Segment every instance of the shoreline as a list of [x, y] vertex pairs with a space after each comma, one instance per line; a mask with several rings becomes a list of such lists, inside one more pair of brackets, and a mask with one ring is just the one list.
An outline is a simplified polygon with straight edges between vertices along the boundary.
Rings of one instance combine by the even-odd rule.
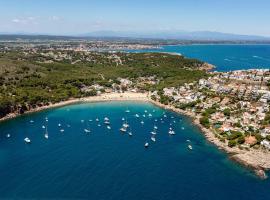
[[204, 135], [207, 141], [215, 145], [218, 149], [222, 150], [228, 154], [229, 158], [239, 163], [248, 168], [252, 169], [260, 178], [265, 179], [267, 178], [266, 171], [270, 170], [270, 153], [262, 150], [257, 150], [253, 149], [247, 150], [242, 150], [236, 147], [232, 148], [228, 147], [226, 143], [222, 142], [217, 138], [216, 138], [213, 130], [203, 127], [199, 122], [199, 118], [193, 113], [189, 111], [185, 111], [174, 107], [170, 105], [165, 105], [151, 99], [147, 93], [142, 93], [127, 92], [123, 93], [106, 93], [99, 96], [85, 97], [84, 98], [72, 99], [49, 105], [35, 108], [26, 112], [22, 114], [16, 113], [12, 113], [0, 119], [0, 122], [6, 121], [23, 115], [42, 111], [54, 108], [61, 107], [77, 103], [96, 102], [121, 101], [135, 101], [148, 102], [153, 104], [161, 108], [175, 112], [186, 116], [191, 118], [194, 125], [198, 127]]
[[13, 119], [20, 116], [24, 115], [38, 112], [54, 108], [61, 107], [69, 105], [78, 103], [91, 102], [97, 102], [116, 101], [149, 101], [148, 95], [145, 93], [140, 93], [128, 92], [126, 93], [106, 93], [99, 96], [94, 96], [79, 98], [74, 98], [64, 101], [59, 102], [54, 104], [51, 103], [51, 104], [39, 107], [26, 111], [22, 114], [18, 113], [11, 113], [2, 118], [0, 118], [0, 122], [1, 122]]

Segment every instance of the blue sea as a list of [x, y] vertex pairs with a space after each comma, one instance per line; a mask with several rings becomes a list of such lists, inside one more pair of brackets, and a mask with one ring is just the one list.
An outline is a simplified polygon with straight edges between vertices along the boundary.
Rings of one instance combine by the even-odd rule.
[[191, 58], [195, 58], [207, 62], [216, 66], [215, 70], [220, 71], [227, 71], [243, 69], [270, 69], [270, 45], [263, 44], [261, 45], [231, 45], [227, 44], [223, 45], [212, 45], [209, 44], [205, 45], [186, 45], [168, 46], [164, 46], [160, 49], [140, 50], [141, 51], [134, 50], [130, 52], [160, 52], [179, 53], [186, 57]]
[[[257, 178], [253, 173], [230, 160], [226, 154], [207, 142], [197, 127], [193, 125], [191, 119], [169, 111], [164, 110], [149, 103], [129, 102], [108, 102], [106, 103], [88, 103], [76, 104], [49, 110], [38, 113], [26, 115], [4, 122], [0, 123], [0, 199], [47, 199], [51, 198], [58, 199], [67, 199], [120, 200], [173, 200], [177, 199], [190, 200], [237, 200], [241, 199], [250, 200], [265, 200], [270, 199], [270, 181]], [[124, 121], [130, 124], [131, 137], [127, 134], [120, 133], [119, 129]], [[155, 143], [149, 139], [154, 126], [158, 126]], [[104, 117], [109, 117], [111, 124], [110, 131], [103, 122]], [[168, 131], [171, 126], [177, 134], [173, 136], [169, 136]], [[31, 140], [31, 144], [26, 144], [23, 139], [28, 136]], [[47, 127], [49, 138], [44, 137], [45, 130], [42, 126]], [[150, 144], [148, 148], [143, 147], [146, 142]], [[188, 148], [189, 144], [193, 146], [193, 151]], [[84, 129], [92, 130], [87, 134]], [[139, 113], [139, 118], [134, 116]], [[5, 137], [10, 133], [10, 138]], [[131, 112], [126, 112], [127, 108]]]

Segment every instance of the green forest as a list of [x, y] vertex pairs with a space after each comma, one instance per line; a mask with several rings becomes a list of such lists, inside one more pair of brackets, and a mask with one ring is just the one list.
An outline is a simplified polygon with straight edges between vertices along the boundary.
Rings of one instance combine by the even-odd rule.
[[[39, 52], [31, 53], [21, 51], [0, 52], [0, 118], [8, 114], [14, 112], [18, 112], [22, 113], [31, 108], [58, 102], [72, 98], [78, 98], [87, 95], [79, 90], [83, 86], [90, 86], [94, 84], [98, 84], [110, 88], [112, 84], [117, 82], [118, 77], [135, 80], [139, 77], [146, 77], [153, 76], [161, 81], [156, 85], [144, 89], [149, 90], [160, 90], [166, 87], [177, 86], [194, 81], [207, 76], [206, 72], [198, 68], [204, 64], [197, 60], [185, 58], [181, 56], [158, 53], [114, 53], [116, 54], [91, 52], [86, 54], [77, 52], [68, 52], [68, 59], [63, 58], [62, 60], [50, 59]], [[76, 63], [72, 62], [77, 59]], [[51, 62], [44, 62], [49, 60]]]

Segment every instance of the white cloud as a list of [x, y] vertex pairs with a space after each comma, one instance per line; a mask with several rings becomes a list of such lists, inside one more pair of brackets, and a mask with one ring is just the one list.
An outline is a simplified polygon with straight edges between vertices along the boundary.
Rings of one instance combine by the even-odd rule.
[[11, 21], [14, 23], [20, 23], [21, 21], [22, 20], [16, 18]]
[[50, 18], [49, 16], [49, 20], [54, 21], [58, 21], [62, 19], [58, 16], [51, 16]]
[[16, 18], [12, 19], [12, 21], [13, 23], [26, 25], [27, 24], [38, 24], [37, 20], [36, 19], [38, 18], [34, 17], [31, 17], [31, 16], [29, 17]]

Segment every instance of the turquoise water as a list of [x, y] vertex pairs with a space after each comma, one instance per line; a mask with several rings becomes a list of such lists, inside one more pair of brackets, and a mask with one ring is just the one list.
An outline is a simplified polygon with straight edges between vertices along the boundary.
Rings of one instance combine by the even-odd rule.
[[[186, 199], [203, 200], [216, 199], [221, 200], [226, 199], [237, 200], [241, 199], [250, 200], [270, 199], [270, 180], [261, 181], [248, 170], [229, 160], [226, 154], [207, 142], [197, 127], [192, 124], [190, 119], [172, 112], [164, 110], [148, 103], [124, 102], [112, 102], [108, 103], [93, 103], [72, 105], [20, 117], [0, 124], [0, 198], [58, 198], [81, 199], [113, 199], [122, 200], [153, 199], [157, 200]], [[122, 117], [126, 117], [133, 133], [132, 137], [119, 132], [122, 122]], [[48, 116], [48, 126], [49, 140], [44, 139], [42, 126], [46, 124], [45, 120]], [[155, 143], [151, 142], [150, 134], [155, 124], [158, 128]], [[112, 130], [107, 129], [103, 122], [104, 117], [110, 118]], [[173, 136], [167, 135], [171, 123], [177, 135]], [[32, 143], [26, 145], [22, 139], [29, 137]], [[192, 151], [187, 148], [188, 139], [193, 147]], [[84, 132], [84, 128], [91, 129], [90, 135]], [[150, 144], [148, 149], [143, 148], [146, 141]], [[94, 120], [99, 117], [101, 126]], [[134, 116], [137, 112], [141, 116], [139, 119]], [[12, 134], [10, 138], [5, 137], [8, 133]], [[141, 117], [147, 109], [146, 117]], [[145, 124], [141, 125], [140, 120], [144, 120]], [[152, 113], [152, 117], [148, 117], [148, 113]], [[164, 111], [168, 118], [162, 115]], [[61, 134], [60, 129], [66, 130]], [[124, 112], [128, 108], [130, 113]], [[164, 123], [159, 119], [163, 118]], [[58, 127], [59, 122], [62, 126]]]
[[187, 57], [191, 58], [195, 58], [212, 64], [216, 66], [216, 71], [226, 71], [244, 69], [252, 69], [256, 68], [265, 69], [270, 69], [270, 45], [184, 45], [180, 46], [163, 46], [162, 49], [154, 50], [143, 50], [143, 52], [148, 51], [158, 52], [162, 52], [179, 53]]

